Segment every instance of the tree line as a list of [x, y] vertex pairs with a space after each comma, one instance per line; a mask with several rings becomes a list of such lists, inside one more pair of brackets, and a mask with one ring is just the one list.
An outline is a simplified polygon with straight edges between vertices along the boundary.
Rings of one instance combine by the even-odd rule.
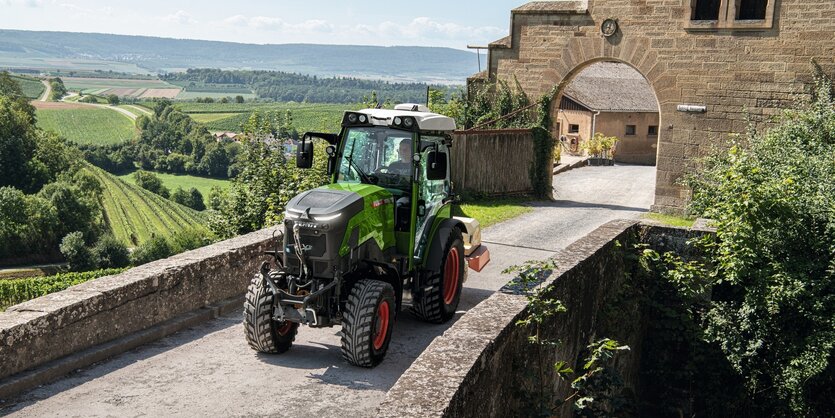
[[[276, 71], [228, 70], [205, 69], [189, 69], [183, 73], [173, 73], [162, 76], [163, 80], [175, 82], [190, 82], [194, 85], [224, 85], [251, 88], [261, 99], [271, 99], [275, 101], [285, 101], [324, 103], [355, 103], [357, 99], [372, 90], [376, 91], [381, 101], [390, 101], [395, 103], [410, 102], [424, 103], [426, 99], [427, 83], [403, 83], [345, 77], [323, 77]], [[447, 91], [447, 86], [432, 86], [437, 90]]]
[[79, 145], [85, 159], [95, 165], [113, 173], [121, 173], [133, 170], [138, 167], [144, 170], [225, 178], [234, 177], [239, 169], [235, 164], [240, 148], [239, 144], [229, 141], [217, 141], [206, 128], [172, 106], [170, 101], [160, 100], [155, 102], [153, 115], [139, 117], [136, 123], [140, 131], [136, 141], [110, 145]]

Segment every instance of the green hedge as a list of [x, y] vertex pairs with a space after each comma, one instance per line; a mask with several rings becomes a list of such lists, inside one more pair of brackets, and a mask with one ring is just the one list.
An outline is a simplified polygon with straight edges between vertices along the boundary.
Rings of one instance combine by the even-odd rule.
[[0, 312], [13, 305], [45, 295], [66, 289], [71, 286], [85, 282], [100, 277], [117, 274], [127, 270], [123, 268], [118, 268], [114, 269], [105, 269], [76, 273], [78, 272], [62, 273], [50, 276], [29, 278], [7, 279], [0, 280]]

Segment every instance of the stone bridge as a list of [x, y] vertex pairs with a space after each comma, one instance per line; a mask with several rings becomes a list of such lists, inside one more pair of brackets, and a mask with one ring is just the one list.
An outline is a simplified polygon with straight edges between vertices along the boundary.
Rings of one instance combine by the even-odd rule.
[[[553, 296], [565, 302], [569, 314], [545, 325], [544, 331], [564, 342], [544, 359], [533, 354], [535, 347], [527, 342], [527, 331], [514, 324], [527, 312], [527, 297], [506, 287], [471, 308], [440, 336], [437, 329], [429, 332], [432, 343], [420, 343], [421, 353], [402, 367], [383, 364], [373, 371], [336, 364], [336, 368], [352, 368], [348, 390], [338, 394], [329, 392], [292, 392], [286, 396], [310, 395], [313, 402], [304, 413], [293, 406], [273, 408], [285, 401], [256, 395], [263, 390], [258, 384], [239, 388], [241, 394], [271, 405], [254, 405], [252, 410], [219, 409], [228, 399], [188, 399], [195, 382], [184, 379], [172, 393], [160, 393], [161, 405], [144, 405], [144, 413], [169, 416], [171, 405], [183, 400], [198, 404], [186, 412], [212, 415], [271, 414], [331, 415], [336, 409], [348, 416], [368, 416], [370, 411], [351, 407], [351, 393], [363, 392], [363, 381], [380, 381], [379, 373], [390, 375], [389, 391], [375, 401], [377, 417], [430, 416], [512, 416], [518, 413], [518, 390], [526, 384], [518, 368], [544, 368], [559, 359], [577, 359], [589, 340], [608, 330], [600, 323], [601, 308], [616, 294], [624, 278], [624, 247], [642, 237], [645, 242], [679, 244], [697, 232], [642, 225], [634, 221], [619, 220], [607, 223], [551, 257], [559, 264], [543, 284], [555, 284]], [[14, 395], [74, 371], [76, 375], [93, 363], [191, 326], [200, 329], [199, 323], [229, 311], [239, 311], [247, 279], [240, 269], [254, 269], [263, 258], [262, 251], [275, 245], [275, 231], [268, 229], [133, 269], [120, 275], [103, 278], [15, 306], [0, 316], [0, 354], [2, 358], [0, 397], [20, 402]], [[269, 369], [281, 369], [282, 357], [276, 356], [251, 372], [253, 381], [270, 386], [258, 372], [270, 377], [275, 387], [291, 376], [273, 374]], [[638, 354], [628, 354], [619, 365], [628, 385], [637, 387]], [[87, 415], [125, 415], [118, 408], [84, 410]], [[545, 383], [562, 396], [570, 390], [565, 383], [550, 379]], [[209, 377], [212, 371], [201, 368], [204, 358], [189, 358], [186, 367], [200, 368]], [[621, 341], [635, 347], [640, 347], [641, 333], [633, 333]], [[626, 329], [639, 329], [637, 316], [617, 324]], [[127, 356], [112, 373], [129, 363], [152, 360]], [[23, 415], [61, 415], [61, 410], [37, 410], [27, 414]], [[239, 325], [229, 336], [245, 346]], [[257, 356], [245, 349], [234, 354], [247, 361]], [[127, 388], [101, 388], [100, 397]], [[298, 358], [287, 358], [285, 366], [299, 366]], [[407, 332], [394, 335], [398, 339], [414, 337]], [[339, 361], [337, 356], [326, 356], [325, 361]], [[178, 349], [176, 343], [159, 351]], [[217, 348], [208, 347], [207, 357]], [[183, 365], [169, 364], [178, 371]], [[201, 403], [215, 406], [207, 410]], [[239, 323], [239, 315], [230, 320]]]

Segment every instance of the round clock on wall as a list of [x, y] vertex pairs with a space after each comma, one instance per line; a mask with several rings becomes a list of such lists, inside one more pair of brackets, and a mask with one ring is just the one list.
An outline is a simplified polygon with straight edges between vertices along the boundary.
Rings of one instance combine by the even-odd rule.
[[601, 25], [601, 32], [605, 37], [609, 37], [615, 34], [618, 29], [618, 25], [617, 20], [609, 18], [603, 21]]

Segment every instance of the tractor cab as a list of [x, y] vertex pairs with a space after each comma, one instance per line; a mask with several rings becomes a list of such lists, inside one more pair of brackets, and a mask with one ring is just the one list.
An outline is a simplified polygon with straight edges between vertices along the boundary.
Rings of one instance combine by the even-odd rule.
[[[450, 180], [450, 157], [455, 120], [430, 112], [424, 105], [404, 104], [391, 109], [368, 109], [344, 112], [340, 134], [307, 132], [298, 146], [296, 160], [299, 168], [311, 168], [313, 161], [313, 139], [318, 138], [327, 141], [329, 184], [299, 194], [287, 203], [284, 222], [284, 242], [281, 250], [273, 252], [276, 263], [273, 269], [265, 263], [248, 289], [245, 318], [247, 340], [254, 349], [265, 352], [283, 352], [289, 348], [300, 324], [316, 327], [342, 325], [342, 354], [351, 364], [370, 367], [381, 361], [387, 349], [396, 314], [404, 303], [404, 295], [411, 300], [411, 312], [424, 321], [439, 323], [449, 320], [455, 313], [466, 276], [467, 257], [480, 242], [477, 221], [452, 217], [453, 186]], [[482, 266], [490, 256], [481, 248]]]

